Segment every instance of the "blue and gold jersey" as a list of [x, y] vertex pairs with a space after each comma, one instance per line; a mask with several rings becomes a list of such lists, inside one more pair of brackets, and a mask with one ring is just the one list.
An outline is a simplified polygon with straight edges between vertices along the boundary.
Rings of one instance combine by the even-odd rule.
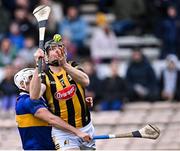
[[51, 136], [51, 126], [47, 125], [49, 124], [33, 116], [39, 108], [47, 108], [46, 105], [45, 100], [41, 99], [37, 100], [31, 100], [29, 94], [23, 92], [20, 95], [17, 99], [16, 106], [16, 120], [18, 125], [18, 129], [21, 137], [23, 148], [23, 149], [28, 150], [54, 150], [54, 145]]

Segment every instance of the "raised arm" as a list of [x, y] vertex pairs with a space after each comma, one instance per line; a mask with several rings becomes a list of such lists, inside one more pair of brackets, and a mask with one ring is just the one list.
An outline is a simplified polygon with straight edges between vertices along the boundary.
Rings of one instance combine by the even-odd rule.
[[84, 87], [88, 86], [90, 82], [88, 75], [80, 70], [72, 66], [68, 63], [67, 64], [66, 57], [63, 57], [65, 52], [64, 49], [59, 49], [57, 52], [59, 56], [60, 59], [61, 57], [60, 62], [61, 65], [63, 69], [64, 67], [64, 71], [65, 69], [66, 71], [73, 79], [74, 80], [78, 83], [82, 85]]
[[[38, 76], [38, 69], [36, 66], [34, 74], [30, 83], [30, 93], [29, 91], [30, 95], [30, 98], [33, 99], [38, 99], [42, 96], [46, 89], [46, 86], [45, 85], [41, 83], [41, 77]], [[39, 49], [38, 49], [34, 55], [36, 63], [37, 63], [38, 59], [38, 58], [42, 57], [40, 58], [44, 58], [44, 54], [43, 50]]]
[[88, 86], [90, 81], [89, 82], [89, 78], [87, 74], [76, 68], [71, 66], [70, 64], [66, 63], [63, 65], [63, 67], [66, 71], [73, 79], [74, 80], [78, 83], [82, 85], [84, 87]]
[[45, 84], [42, 84], [41, 81], [40, 77], [38, 77], [38, 68], [35, 68], [35, 70], [34, 74], [30, 83], [30, 89], [29, 94], [30, 92], [30, 98], [34, 100], [37, 99], [38, 99], [42, 96], [46, 89], [46, 88]]

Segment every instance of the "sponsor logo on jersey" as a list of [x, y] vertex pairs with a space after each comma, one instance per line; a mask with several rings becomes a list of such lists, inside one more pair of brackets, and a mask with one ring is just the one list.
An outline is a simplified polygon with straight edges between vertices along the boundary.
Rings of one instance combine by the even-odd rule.
[[76, 91], [76, 87], [73, 83], [73, 85], [71, 85], [67, 87], [62, 90], [56, 92], [55, 95], [54, 95], [57, 100], [63, 99], [67, 99], [65, 100], [72, 98]]

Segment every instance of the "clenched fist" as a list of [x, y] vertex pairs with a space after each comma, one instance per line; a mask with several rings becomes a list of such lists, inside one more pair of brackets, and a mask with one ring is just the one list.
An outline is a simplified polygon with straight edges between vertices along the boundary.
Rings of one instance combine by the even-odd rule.
[[37, 64], [39, 59], [40, 58], [44, 59], [45, 57], [44, 51], [42, 49], [38, 48], [36, 52], [34, 53], [34, 57]]

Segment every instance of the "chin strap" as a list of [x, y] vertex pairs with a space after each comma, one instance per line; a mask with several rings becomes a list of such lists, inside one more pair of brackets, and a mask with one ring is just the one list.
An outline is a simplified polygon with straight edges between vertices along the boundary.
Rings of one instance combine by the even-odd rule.
[[56, 67], [61, 65], [59, 63], [56, 59], [55, 61], [53, 61], [50, 63], [47, 64], [51, 66], [56, 66]]

